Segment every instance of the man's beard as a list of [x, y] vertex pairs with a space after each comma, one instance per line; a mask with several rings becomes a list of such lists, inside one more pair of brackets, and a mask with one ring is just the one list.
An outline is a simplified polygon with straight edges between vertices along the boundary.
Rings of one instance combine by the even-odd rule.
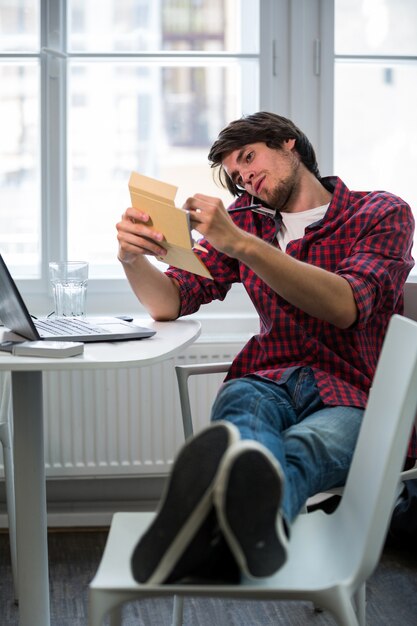
[[293, 197], [296, 196], [299, 187], [298, 178], [298, 174], [299, 162], [297, 158], [293, 162], [293, 167], [290, 173], [285, 180], [281, 180], [269, 194], [268, 203], [270, 206], [281, 212], [285, 212], [288, 211], [288, 205]]
[[291, 176], [291, 178], [285, 181], [281, 181], [272, 191], [270, 199], [268, 197], [268, 204], [280, 212], [284, 212], [288, 211], [288, 204], [291, 199], [294, 195], [294, 193], [298, 186], [296, 183], [295, 177]]

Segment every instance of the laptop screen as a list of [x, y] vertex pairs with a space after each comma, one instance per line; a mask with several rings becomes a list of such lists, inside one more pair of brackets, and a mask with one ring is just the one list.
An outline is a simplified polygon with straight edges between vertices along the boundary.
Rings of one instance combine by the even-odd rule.
[[27, 308], [1, 255], [0, 256], [0, 318], [4, 325], [14, 332], [15, 332], [30, 340], [38, 340], [40, 337], [34, 324]]

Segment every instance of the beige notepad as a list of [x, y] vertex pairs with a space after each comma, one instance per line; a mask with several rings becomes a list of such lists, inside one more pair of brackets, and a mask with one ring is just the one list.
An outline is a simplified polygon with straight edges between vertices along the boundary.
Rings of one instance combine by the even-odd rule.
[[132, 206], [149, 214], [152, 226], [163, 234], [166, 240], [160, 244], [167, 250], [167, 255], [158, 259], [173, 266], [209, 278], [213, 277], [193, 250], [198, 249], [205, 251], [199, 244], [193, 241], [191, 234], [189, 212], [175, 206], [175, 199], [177, 187], [137, 173], [132, 171], [129, 182], [129, 188]]

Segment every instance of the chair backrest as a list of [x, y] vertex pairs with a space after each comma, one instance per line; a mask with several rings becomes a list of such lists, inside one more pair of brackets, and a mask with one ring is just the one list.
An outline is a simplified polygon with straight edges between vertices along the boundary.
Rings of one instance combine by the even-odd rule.
[[341, 504], [334, 514], [338, 523], [350, 526], [349, 531], [352, 541], [346, 554], [350, 567], [356, 568], [356, 580], [365, 581], [372, 572], [380, 556], [395, 501], [398, 483], [417, 406], [417, 322], [395, 314], [390, 321], [378, 364]]

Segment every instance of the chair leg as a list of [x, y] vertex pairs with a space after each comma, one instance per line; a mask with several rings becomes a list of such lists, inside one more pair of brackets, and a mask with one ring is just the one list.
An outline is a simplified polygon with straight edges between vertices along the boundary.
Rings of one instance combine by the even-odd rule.
[[122, 607], [120, 606], [113, 609], [110, 613], [110, 619], [109, 626], [121, 626], [122, 622]]
[[122, 603], [130, 599], [123, 594], [108, 593], [106, 590], [94, 590], [90, 589], [89, 592], [88, 615], [88, 622], [89, 626], [102, 626], [104, 620], [107, 615], [109, 616], [110, 626], [121, 626], [122, 610]]
[[322, 605], [333, 614], [339, 626], [361, 626], [355, 604], [356, 596], [352, 599], [349, 595], [346, 589], [335, 588], [330, 591], [332, 592], [326, 592], [322, 597], [323, 602], [319, 601], [319, 604]]
[[174, 595], [173, 605], [173, 609], [172, 626], [182, 626], [183, 622], [183, 611], [184, 597], [182, 596]]
[[177, 366], [175, 369], [177, 377], [179, 392], [184, 434], [185, 439], [187, 439], [193, 435], [193, 425], [191, 412], [190, 399], [188, 387], [188, 382], [189, 372], [187, 367]]
[[366, 626], [366, 583], [364, 583], [358, 590], [354, 595], [354, 598], [358, 620], [360, 626]]

